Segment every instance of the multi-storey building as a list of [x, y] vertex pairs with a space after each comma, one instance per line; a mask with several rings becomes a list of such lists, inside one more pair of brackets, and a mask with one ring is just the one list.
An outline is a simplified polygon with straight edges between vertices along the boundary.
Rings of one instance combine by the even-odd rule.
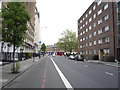
[[[40, 23], [38, 19], [40, 19], [35, 17], [37, 13], [37, 17], [38, 15], [38, 11], [36, 11], [36, 2], [26, 2], [24, 3], [29, 15], [30, 15], [30, 22], [26, 23], [28, 24], [28, 28], [26, 38], [24, 41], [24, 44], [17, 49], [16, 52], [21, 52], [22, 49], [22, 52], [34, 52], [34, 49], [36, 48], [34, 48], [36, 44], [36, 40], [35, 39], [36, 33], [34, 32], [38, 32], [37, 35], [38, 38], [38, 36], [41, 37], [40, 36], [39, 32], [40, 33], [39, 30], [41, 29], [36, 28], [36, 24], [37, 24], [37, 27]], [[8, 43], [4, 43], [4, 44], [3, 48], [2, 48], [4, 52], [8, 52], [9, 49], [9, 52], [12, 52], [13, 48], [12, 50], [12, 47], [8, 47], [8, 45], [7, 47]], [[3, 2], [3, 5], [6, 5], [7, 3], [8, 2]], [[37, 40], [40, 40], [40, 38], [39, 39], [37, 38]], [[37, 21], [39, 23], [36, 23]]]
[[100, 60], [104, 56], [110, 56], [114, 58], [116, 55], [116, 37], [115, 39], [117, 29], [116, 28], [116, 20], [115, 18], [117, 14], [116, 13], [117, 9], [116, 8], [116, 3], [114, 2], [101, 2], [101, 0], [97, 1], [99, 2], [93, 2], [90, 6], [80, 18], [79, 17], [78, 24], [78, 49], [80, 54], [89, 55], [98, 55]]
[[116, 38], [116, 50], [117, 48], [116, 55], [116, 59], [120, 61], [120, 1], [116, 3], [117, 11], [117, 19], [116, 17], [117, 21], [116, 19], [117, 23], [117, 28], [116, 35], [114, 36], [118, 36]]

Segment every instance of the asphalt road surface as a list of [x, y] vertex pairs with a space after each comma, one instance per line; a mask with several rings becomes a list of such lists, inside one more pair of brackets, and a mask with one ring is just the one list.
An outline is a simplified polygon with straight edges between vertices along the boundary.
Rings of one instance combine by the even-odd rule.
[[49, 56], [45, 56], [37, 65], [35, 65], [24, 73], [19, 77], [5, 87], [6, 88], [118, 88], [118, 68], [107, 66], [100, 64], [92, 63], [81, 61], [77, 61], [71, 60], [65, 57], [61, 56], [57, 56], [53, 57]]

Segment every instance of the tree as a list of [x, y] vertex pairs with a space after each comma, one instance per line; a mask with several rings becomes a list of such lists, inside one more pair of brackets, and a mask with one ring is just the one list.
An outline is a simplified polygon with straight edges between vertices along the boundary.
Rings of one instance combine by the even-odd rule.
[[41, 46], [41, 51], [44, 52], [46, 51], [46, 45], [43, 43]]
[[73, 50], [77, 50], [77, 42], [76, 33], [71, 31], [67, 29], [68, 30], [63, 31], [62, 35], [61, 33], [62, 37], [63, 38], [59, 38], [57, 45], [59, 48], [64, 49], [65, 53], [67, 51], [71, 53]]
[[2, 24], [2, 41], [10, 43], [11, 46], [12, 44], [13, 48], [13, 73], [17, 72], [15, 70], [15, 57], [14, 59], [15, 54], [15, 50], [23, 44], [26, 34], [27, 29], [28, 31], [27, 23], [30, 19], [30, 17], [25, 7], [24, 3], [20, 2], [8, 2], [6, 6], [5, 4], [2, 9], [2, 19], [3, 17]]

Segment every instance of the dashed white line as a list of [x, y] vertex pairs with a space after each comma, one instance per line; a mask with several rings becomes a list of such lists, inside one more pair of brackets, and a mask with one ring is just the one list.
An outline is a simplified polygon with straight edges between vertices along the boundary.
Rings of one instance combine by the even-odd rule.
[[113, 76], [114, 74], [108, 72], [104, 72], [107, 74]]
[[89, 66], [85, 65], [83, 66], [87, 67]]
[[65, 86], [65, 87], [69, 89], [70, 88], [73, 90], [74, 90], [72, 86], [63, 74], [57, 65], [51, 57], [51, 60], [53, 63], [56, 69], [62, 80]]

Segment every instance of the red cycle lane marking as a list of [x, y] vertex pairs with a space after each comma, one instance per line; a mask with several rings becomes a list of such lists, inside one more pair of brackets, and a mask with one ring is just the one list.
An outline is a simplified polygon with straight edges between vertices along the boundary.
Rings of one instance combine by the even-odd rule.
[[47, 72], [47, 68], [48, 60], [47, 60], [44, 73], [42, 83], [42, 88], [45, 88], [46, 76]]

